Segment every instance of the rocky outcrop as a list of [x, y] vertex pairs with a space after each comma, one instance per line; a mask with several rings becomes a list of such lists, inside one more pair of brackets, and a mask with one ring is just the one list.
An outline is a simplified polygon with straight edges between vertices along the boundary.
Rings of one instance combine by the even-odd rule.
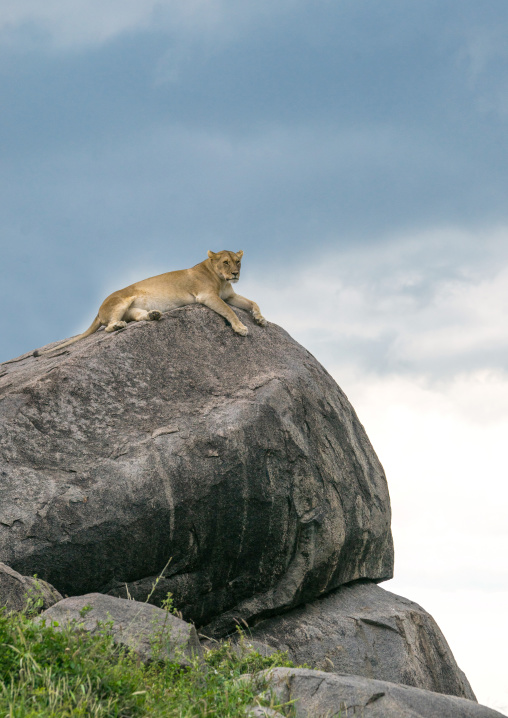
[[24, 576], [5, 564], [0, 562], [0, 608], [5, 607], [8, 611], [19, 612], [27, 610], [31, 613], [36, 613], [48, 608], [63, 598], [61, 594], [50, 584], [40, 579], [33, 577]]
[[188, 666], [193, 657], [202, 656], [202, 651], [196, 631], [194, 627], [166, 611], [152, 605], [113, 597], [97, 593], [64, 599], [41, 614], [38, 619], [58, 631], [69, 624], [93, 634], [105, 632], [113, 637], [114, 642], [136, 653], [143, 661], [158, 660], [166, 660], [182, 666]]
[[23, 357], [0, 366], [0, 557], [23, 574], [36, 573], [70, 596], [96, 590], [124, 596], [126, 582], [133, 597], [145, 600], [162, 568], [170, 561], [152, 596], [158, 602], [171, 590], [176, 605], [208, 635], [219, 636], [232, 629], [237, 621], [272, 615], [315, 598], [343, 584], [358, 579], [384, 580], [392, 576], [393, 560], [388, 489], [383, 470], [347, 398], [318, 362], [278, 326], [258, 327], [239, 309], [250, 336], [238, 337], [219, 315], [202, 306], [189, 306], [166, 314], [160, 322], [136, 323], [113, 335], [100, 332], [61, 351], [57, 356]]
[[260, 677], [269, 676], [271, 687], [281, 704], [294, 701], [295, 718], [328, 718], [332, 716], [358, 716], [362, 718], [505, 718], [496, 711], [466, 699], [444, 695], [416, 688], [350, 675], [337, 675], [306, 669], [284, 668], [274, 668], [268, 674], [264, 672]]
[[475, 700], [474, 694], [463, 672], [458, 667], [444, 636], [431, 616], [417, 604], [387, 591], [373, 584], [361, 583], [341, 587], [324, 597], [279, 616], [263, 621], [250, 631], [250, 640], [255, 647], [265, 644], [274, 649], [288, 652], [288, 657], [296, 664], [331, 672], [357, 675], [406, 685]]

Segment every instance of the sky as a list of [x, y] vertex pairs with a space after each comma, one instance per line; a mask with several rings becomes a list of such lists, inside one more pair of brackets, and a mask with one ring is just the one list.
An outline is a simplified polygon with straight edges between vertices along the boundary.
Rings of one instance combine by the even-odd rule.
[[385, 468], [392, 500], [396, 561], [395, 579], [383, 586], [422, 604], [436, 619], [481, 702], [508, 713], [506, 646], [508, 642], [508, 495], [505, 444], [508, 426], [508, 132], [508, 5], [506, 1], [408, 0], [242, 0], [3, 0], [0, 9], [0, 291], [2, 300], [0, 362], [86, 329], [105, 295], [137, 279], [202, 262], [208, 249], [245, 251], [239, 292], [257, 301], [268, 320], [281, 324], [325, 365], [351, 400]]

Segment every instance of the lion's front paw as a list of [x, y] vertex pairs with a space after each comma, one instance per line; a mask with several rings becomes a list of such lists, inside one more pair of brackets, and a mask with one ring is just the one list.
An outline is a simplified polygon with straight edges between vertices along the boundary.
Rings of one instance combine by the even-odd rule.
[[158, 310], [152, 310], [148, 312], [148, 316], [149, 320], [154, 320], [156, 321], [161, 319], [162, 313]]
[[244, 325], [243, 324], [239, 324], [239, 325], [233, 327], [233, 330], [238, 334], [242, 336], [246, 336], [248, 333], [248, 328]]
[[258, 325], [263, 326], [267, 326], [267, 320], [261, 315], [258, 315], [254, 316], [254, 319]]

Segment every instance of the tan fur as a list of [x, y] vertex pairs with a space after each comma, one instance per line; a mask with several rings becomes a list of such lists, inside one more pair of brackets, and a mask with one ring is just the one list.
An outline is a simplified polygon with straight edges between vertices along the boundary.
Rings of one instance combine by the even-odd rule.
[[188, 269], [169, 272], [143, 280], [113, 293], [104, 300], [92, 325], [83, 333], [41, 354], [59, 350], [95, 332], [104, 324], [106, 332], [112, 332], [125, 327], [127, 322], [160, 319], [162, 313], [185, 305], [197, 303], [203, 304], [227, 319], [235, 332], [243, 336], [248, 335], [248, 329], [238, 318], [229, 305], [244, 309], [250, 312], [258, 325], [265, 326], [267, 322], [261, 314], [257, 304], [235, 293], [231, 284], [238, 282], [243, 251], [232, 252], [226, 250], [216, 253], [208, 251], [208, 259]]

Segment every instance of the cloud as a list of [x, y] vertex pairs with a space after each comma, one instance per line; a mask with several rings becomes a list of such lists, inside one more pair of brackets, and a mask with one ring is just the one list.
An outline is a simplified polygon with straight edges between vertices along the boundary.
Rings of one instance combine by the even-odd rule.
[[508, 333], [506, 329], [506, 315], [508, 307], [508, 228], [501, 227], [472, 233], [455, 229], [437, 229], [411, 235], [400, 233], [378, 245], [340, 247], [340, 240], [317, 252], [309, 251], [304, 262], [280, 279], [271, 274], [270, 281], [252, 289], [259, 298], [268, 317], [290, 329], [305, 346], [311, 345], [327, 367], [352, 375], [361, 374], [413, 376], [423, 381], [436, 382], [472, 372], [490, 372], [503, 374], [507, 371]]
[[75, 0], [71, 3], [66, 3], [59, 0], [46, 0], [42, 3], [37, 0], [3, 0], [0, 21], [0, 30], [5, 40], [21, 40], [23, 30], [27, 35], [31, 32], [44, 37], [51, 43], [68, 48], [104, 42], [132, 28], [141, 29], [148, 26], [158, 3], [154, 0], [105, 0]]
[[290, 10], [301, 3], [294, 0], [283, 0], [275, 7], [265, 0], [240, 4], [227, 0], [73, 0], [72, 4], [56, 0], [47, 0], [41, 3], [36, 0], [4, 0], [0, 17], [0, 32], [6, 42], [22, 42], [30, 37], [60, 50], [77, 50], [106, 43], [126, 33], [149, 31], [162, 31], [174, 36], [183, 35], [201, 39], [211, 36], [219, 36], [226, 40], [233, 38], [259, 18], [273, 17]]
[[[508, 69], [508, 51], [505, 40], [505, 27], [487, 23], [481, 23], [474, 28], [468, 28], [464, 33], [464, 42], [457, 58], [458, 67], [464, 67], [469, 85], [474, 95], [476, 104], [481, 113], [485, 115], [496, 114], [505, 119], [508, 112], [508, 104], [507, 95], [508, 83], [506, 77]], [[500, 74], [503, 79], [499, 85]]]
[[[411, 378], [363, 376], [345, 388], [385, 467], [392, 495], [394, 531], [398, 539], [397, 570], [408, 581], [425, 585], [432, 575], [442, 588], [469, 589], [479, 586], [508, 590], [508, 576], [503, 569], [503, 556], [508, 548], [508, 532], [505, 520], [508, 496], [504, 466], [504, 437], [508, 429], [508, 376], [499, 374], [488, 377], [479, 372], [461, 376], [433, 387], [425, 386]], [[334, 377], [344, 386], [339, 375]]]

